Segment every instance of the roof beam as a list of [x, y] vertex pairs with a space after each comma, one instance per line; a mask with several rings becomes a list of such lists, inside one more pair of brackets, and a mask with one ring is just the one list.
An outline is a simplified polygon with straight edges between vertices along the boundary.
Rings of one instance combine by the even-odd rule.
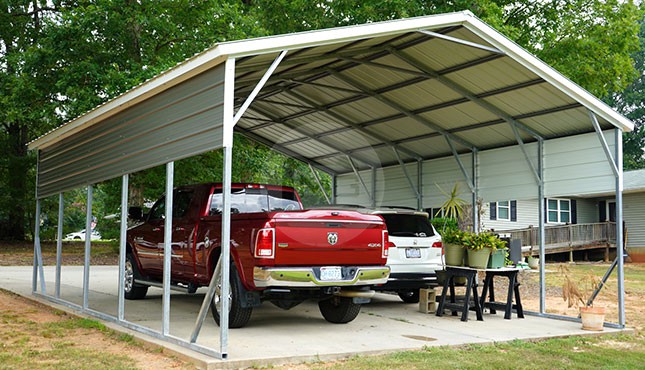
[[442, 34], [430, 31], [425, 30], [421, 30], [417, 32], [419, 32], [432, 37], [471, 47], [497, 54], [505, 55], [504, 52], [496, 48], [479, 44], [474, 42], [469, 41]]
[[427, 73], [431, 77], [435, 79], [454, 91], [459, 93], [474, 103], [498, 116], [510, 124], [522, 129], [538, 140], [543, 140], [540, 134], [516, 120], [504, 111], [490, 103], [479, 98], [467, 89], [446, 77], [433, 70], [417, 59], [399, 50], [391, 49], [392, 54], [423, 72]]
[[[288, 122], [276, 117], [273, 117], [272, 114], [255, 104], [252, 109], [254, 110], [278, 123], [288, 127], [288, 128], [312, 139], [314, 139], [323, 144], [335, 150], [339, 153], [344, 154], [351, 158], [351, 153], [339, 146], [328, 141], [317, 139], [315, 139], [314, 135], [304, 130], [298, 125]], [[381, 165], [378, 163], [374, 163], [364, 159], [354, 158], [366, 164], [370, 168], [378, 167]], [[248, 132], [250, 130], [245, 130]]]
[[[567, 105], [529, 113], [515, 117], [516, 119], [525, 118], [530, 118], [538, 116], [562, 111], [571, 109], [580, 108], [580, 104], [576, 103]], [[506, 123], [506, 121], [499, 119], [476, 124], [452, 129], [447, 132], [454, 133], [483, 128], [490, 126]], [[394, 143], [399, 144], [411, 142], [440, 136], [443, 134], [436, 132], [415, 136], [393, 141]], [[380, 146], [374, 145], [370, 146], [353, 149], [352, 153], [370, 149], [378, 148]], [[339, 155], [337, 154], [329, 154], [324, 156], [316, 157], [316, 159], [326, 159]], [[307, 139], [297, 139], [288, 143], [290, 145], [300, 142]], [[318, 134], [317, 137], [324, 136], [335, 133], [336, 132], [327, 132], [329, 133]], [[402, 118], [405, 116], [399, 113], [396, 118]], [[430, 159], [425, 157], [422, 159]]]
[[370, 89], [356, 80], [346, 75], [341, 74], [334, 70], [329, 71], [338, 78], [355, 87], [361, 90], [377, 100], [404, 114], [406, 116], [444, 135], [449, 136], [455, 141], [470, 149], [477, 147], [475, 145], [452, 134], [438, 125], [415, 114], [411, 111], [397, 103]]
[[[384, 136], [368, 130], [355, 124], [354, 122], [335, 112], [325, 108], [324, 112], [328, 115], [344, 124], [352, 127], [352, 130], [356, 130], [367, 136], [375, 139], [384, 143], [388, 146], [396, 150], [398, 150], [417, 160], [421, 159], [421, 156], [417, 153], [393, 143]], [[289, 90], [286, 93], [291, 95], [316, 109], [323, 109], [323, 107], [302, 94]]]
[[338, 174], [337, 172], [330, 168], [310, 158], [305, 157], [300, 154], [293, 151], [287, 148], [280, 144], [274, 142], [256, 134], [247, 130], [243, 128], [239, 126], [235, 126], [235, 131], [253, 140], [262, 144], [287, 156], [298, 160], [323, 171], [329, 174], [334, 175]]

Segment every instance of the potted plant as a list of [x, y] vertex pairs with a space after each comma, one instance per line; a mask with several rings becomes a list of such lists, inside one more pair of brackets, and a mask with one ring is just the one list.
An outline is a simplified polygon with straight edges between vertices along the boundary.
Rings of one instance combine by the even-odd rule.
[[560, 265], [559, 270], [564, 279], [562, 289], [562, 298], [566, 301], [569, 308], [575, 306], [579, 308], [582, 322], [582, 329], [587, 330], [602, 331], [605, 317], [605, 307], [594, 306], [592, 300], [590, 299], [592, 295], [600, 285], [600, 280], [594, 275], [590, 273], [585, 276], [577, 282], [570, 277], [570, 270], [564, 265]]
[[462, 240], [467, 250], [468, 266], [475, 268], [483, 269], [487, 268], [489, 258], [493, 249], [496, 249], [499, 239], [494, 235], [488, 232], [482, 232], [478, 233], [466, 233]]
[[492, 247], [491, 255], [490, 255], [488, 263], [487, 268], [491, 269], [494, 268], [501, 268], [505, 266], [507, 262], [508, 253], [508, 249], [507, 242], [501, 239], [497, 235], [495, 238], [491, 240], [493, 246]]
[[463, 243], [465, 232], [455, 228], [446, 229], [442, 235], [442, 243], [444, 251], [445, 264], [452, 266], [462, 266], [463, 264], [465, 253], [465, 249]]

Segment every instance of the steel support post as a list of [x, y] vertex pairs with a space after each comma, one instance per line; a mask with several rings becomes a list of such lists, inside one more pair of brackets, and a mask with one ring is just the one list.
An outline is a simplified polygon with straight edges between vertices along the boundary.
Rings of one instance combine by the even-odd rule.
[[323, 185], [317, 172], [311, 164], [308, 164], [309, 168], [315, 179], [318, 185], [320, 190], [328, 204], [331, 204], [331, 201], [325, 190]]
[[418, 188], [417, 195], [417, 210], [423, 210], [423, 166], [423, 161], [418, 159], [417, 164], [417, 190]]
[[617, 279], [618, 303], [619, 312], [618, 313], [618, 324], [624, 329], [626, 321], [625, 316], [625, 303], [624, 280], [624, 263], [623, 242], [624, 238], [623, 231], [623, 201], [622, 197], [623, 185], [623, 144], [622, 131], [617, 128], [614, 129], [615, 137], [615, 165], [618, 172], [615, 183], [616, 190], [616, 246], [618, 266]]
[[89, 288], [90, 266], [91, 244], [92, 224], [92, 220], [93, 185], [91, 183], [87, 188], [86, 213], [85, 238], [84, 265], [83, 290], [83, 309], [86, 310], [89, 306]]
[[129, 175], [125, 173], [122, 177], [121, 208], [120, 230], [119, 245], [119, 256], [118, 291], [118, 296], [117, 317], [119, 321], [124, 321], [124, 279], [125, 271], [126, 249], [127, 228], [128, 212], [129, 180]]
[[170, 162], [166, 164], [166, 183], [165, 206], [164, 235], [163, 260], [163, 285], [162, 308], [162, 335], [166, 336], [170, 334], [170, 296], [171, 274], [172, 235], [173, 231], [172, 225], [173, 207], [174, 170], [174, 162]]
[[63, 194], [62, 191], [59, 195], [59, 205], [58, 209], [57, 230], [57, 241], [56, 256], [55, 289], [55, 297], [60, 299], [60, 284], [61, 276], [62, 254], [63, 223], [64, 205], [64, 201]]
[[543, 140], [538, 140], [538, 173], [539, 177], [538, 186], [538, 194], [539, 236], [540, 282], [540, 313], [546, 313], [546, 287], [545, 262], [545, 205], [544, 182], [544, 163], [543, 159], [544, 151], [544, 144]]
[[37, 198], [36, 203], [35, 227], [34, 234], [34, 264], [32, 282], [32, 292], [37, 292], [38, 275], [40, 275], [40, 284], [41, 294], [46, 294], [46, 288], [44, 274], [42, 254], [40, 239], [40, 225], [41, 203], [40, 199]]
[[478, 151], [475, 147], [472, 151], [472, 175], [471, 173], [473, 187], [472, 189], [472, 212], [473, 228], [473, 232], [479, 233], [479, 210], [477, 206], [478, 204], [478, 182], [477, 177], [478, 155]]

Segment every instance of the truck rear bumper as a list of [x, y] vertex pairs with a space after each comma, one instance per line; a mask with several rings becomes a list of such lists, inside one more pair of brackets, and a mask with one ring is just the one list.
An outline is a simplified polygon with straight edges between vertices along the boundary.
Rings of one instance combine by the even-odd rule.
[[[256, 287], [266, 288], [267, 287], [313, 287], [336, 286], [350, 286], [373, 285], [383, 284], [387, 282], [389, 275], [391, 269], [387, 266], [332, 266], [329, 267], [254, 267], [254, 282]], [[322, 274], [321, 269], [340, 269], [340, 279], [325, 279], [321, 277]]]

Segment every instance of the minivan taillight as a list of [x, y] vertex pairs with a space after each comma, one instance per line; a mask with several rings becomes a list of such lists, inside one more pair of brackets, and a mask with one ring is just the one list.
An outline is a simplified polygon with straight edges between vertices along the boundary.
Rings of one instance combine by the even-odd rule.
[[389, 250], [390, 244], [389, 239], [389, 235], [387, 230], [383, 230], [382, 235], [382, 258], [387, 258], [389, 254]]
[[441, 248], [442, 250], [441, 252], [443, 256], [444, 252], [443, 246], [441, 241], [437, 241], [432, 244], [432, 248]]
[[263, 228], [258, 231], [255, 243], [254, 254], [255, 258], [260, 258], [273, 259], [275, 256], [275, 228]]

